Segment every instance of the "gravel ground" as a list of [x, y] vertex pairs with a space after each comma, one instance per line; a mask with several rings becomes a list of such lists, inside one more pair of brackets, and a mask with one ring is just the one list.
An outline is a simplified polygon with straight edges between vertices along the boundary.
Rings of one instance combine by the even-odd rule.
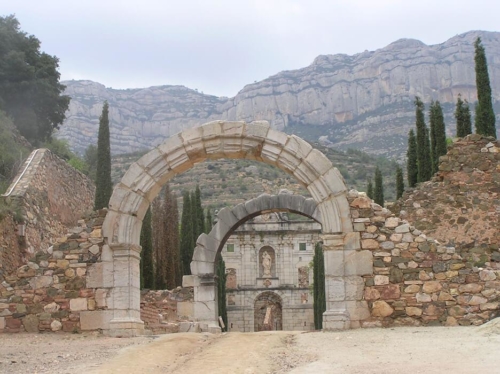
[[96, 373], [163, 373], [189, 374], [232, 373], [256, 374], [261, 373], [281, 374], [285, 373], [302, 374], [332, 373], [361, 374], [422, 373], [429, 374], [451, 372], [455, 374], [466, 373], [500, 373], [500, 356], [497, 352], [500, 345], [500, 318], [480, 327], [434, 327], [375, 329], [362, 329], [334, 332], [286, 332], [230, 333], [218, 335], [188, 333], [132, 338], [112, 338], [91, 334], [0, 334], [0, 373]]

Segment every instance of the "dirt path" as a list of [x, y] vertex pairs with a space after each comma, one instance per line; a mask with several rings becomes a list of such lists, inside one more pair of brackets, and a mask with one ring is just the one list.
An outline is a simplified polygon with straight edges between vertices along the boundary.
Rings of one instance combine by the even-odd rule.
[[219, 335], [189, 333], [127, 339], [118, 339], [92, 335], [24, 334], [0, 334], [0, 373], [94, 373], [138, 373], [142, 374], [157, 373], [193, 374], [228, 373], [234, 374], [275, 373], [311, 374], [324, 373], [364, 374], [421, 373], [431, 374], [447, 372], [460, 373], [500, 373], [500, 320], [480, 327], [434, 327], [379, 329], [362, 329], [328, 333], [274, 332], [246, 333], [231, 333]]

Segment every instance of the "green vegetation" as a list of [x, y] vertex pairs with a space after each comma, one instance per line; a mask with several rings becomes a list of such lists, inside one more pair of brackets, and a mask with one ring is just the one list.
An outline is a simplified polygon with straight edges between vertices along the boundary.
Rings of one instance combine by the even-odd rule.
[[216, 260], [216, 266], [217, 288], [218, 312], [218, 316], [220, 316], [224, 322], [225, 328], [222, 329], [222, 331], [228, 331], [228, 324], [226, 303], [226, 279], [227, 277], [226, 272], [225, 263], [220, 253], [219, 253]]
[[432, 168], [429, 139], [429, 131], [426, 126], [424, 116], [424, 104], [417, 95], [414, 102], [416, 111], [416, 140], [417, 168], [418, 172], [417, 177], [417, 181], [420, 182], [428, 181], [432, 175]]
[[371, 178], [368, 180], [367, 187], [367, 196], [371, 199], [373, 200], [374, 196], [373, 186]]
[[375, 175], [374, 179], [375, 183], [374, 187], [373, 196], [374, 202], [380, 205], [380, 206], [384, 206], [384, 202], [385, 202], [384, 198], [383, 181], [382, 174], [379, 168], [377, 167], [375, 171]]
[[432, 101], [430, 107], [429, 115], [430, 119], [430, 132], [431, 136], [430, 143], [431, 149], [432, 171], [432, 175], [438, 171], [439, 159], [441, 156], [446, 155], [447, 150], [445, 126], [442, 108], [439, 101]]
[[401, 167], [399, 165], [396, 169], [396, 199], [397, 199], [401, 198], [404, 192], [405, 187], [404, 184], [404, 180], [403, 171]]
[[109, 107], [106, 100], [103, 105], [102, 113], [99, 120], [99, 129], [97, 151], [97, 156], [96, 187], [94, 209], [96, 210], [107, 207], [112, 193], [111, 166], [110, 141], [109, 122]]
[[140, 244], [142, 248], [141, 256], [140, 269], [140, 276], [141, 288], [152, 289], [155, 287], [155, 276], [154, 267], [152, 223], [151, 218], [152, 218], [151, 209], [148, 209], [143, 220], [143, 223], [140, 238]]
[[315, 253], [313, 259], [313, 294], [314, 302], [313, 306], [314, 310], [314, 322], [316, 331], [322, 329], [323, 314], [326, 310], [325, 276], [324, 255], [321, 243], [317, 242], [315, 246]]
[[496, 137], [495, 116], [492, 103], [491, 90], [490, 82], [489, 78], [487, 61], [484, 48], [480, 38], [478, 37], [474, 43], [475, 51], [475, 66], [476, 80], [478, 103], [477, 101], [475, 112], [475, 121], [476, 133], [482, 135]]
[[60, 75], [57, 57], [48, 55], [40, 50], [40, 41], [34, 36], [21, 31], [19, 22], [14, 15], [0, 17], [0, 109], [4, 110], [12, 118], [15, 125], [21, 134], [33, 144], [37, 145], [50, 139], [53, 131], [64, 121], [70, 98], [61, 94], [65, 87], [59, 83]]
[[193, 252], [195, 243], [193, 227], [193, 222], [192, 207], [190, 195], [189, 191], [183, 191], [183, 206], [181, 220], [180, 243], [180, 254], [182, 266], [182, 275], [191, 275], [190, 267], [190, 263], [192, 259]]
[[456, 136], [462, 138], [472, 133], [471, 120], [471, 115], [468, 100], [462, 101], [460, 93], [457, 99], [456, 108], [454, 114], [457, 123], [456, 130]]

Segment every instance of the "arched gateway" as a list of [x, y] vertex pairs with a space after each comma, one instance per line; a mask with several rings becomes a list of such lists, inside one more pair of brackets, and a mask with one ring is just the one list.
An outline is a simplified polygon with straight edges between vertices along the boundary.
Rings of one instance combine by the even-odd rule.
[[[102, 268], [112, 273], [112, 291], [108, 299], [109, 309], [114, 312], [108, 326], [111, 334], [132, 335], [141, 333], [143, 326], [140, 316], [139, 264], [141, 247], [139, 243], [142, 220], [150, 204], [163, 186], [176, 175], [190, 169], [194, 164], [205, 160], [222, 158], [255, 160], [276, 166], [292, 175], [308, 190], [315, 202], [321, 218], [323, 247], [325, 252], [325, 279], [327, 298], [327, 310], [324, 314], [324, 329], [350, 328], [352, 322], [362, 319], [352, 314], [359, 314], [355, 303], [360, 299], [359, 295], [362, 271], [366, 272], [366, 266], [357, 266], [357, 257], [354, 252], [360, 248], [359, 233], [353, 231], [349, 205], [346, 196], [346, 186], [340, 173], [323, 154], [299, 137], [272, 130], [267, 122], [234, 122], [214, 121], [173, 136], [132, 164], [120, 182], [115, 188], [109, 204], [109, 210], [103, 225], [103, 234], [111, 250], [111, 255], [108, 259], [109, 266]], [[197, 274], [213, 274], [213, 263], [195, 260]], [[347, 297], [352, 291], [352, 284], [356, 284], [355, 299]], [[205, 304], [215, 307], [215, 294]], [[209, 322], [215, 323], [210, 316]]]

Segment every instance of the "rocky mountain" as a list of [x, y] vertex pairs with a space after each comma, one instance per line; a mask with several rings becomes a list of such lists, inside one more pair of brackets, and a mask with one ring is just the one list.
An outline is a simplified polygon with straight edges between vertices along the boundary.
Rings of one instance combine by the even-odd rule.
[[[68, 140], [72, 147], [81, 153], [89, 143], [96, 143], [98, 122], [103, 100], [109, 100], [111, 111], [112, 152], [117, 153], [130, 152], [154, 146], [169, 136], [184, 129], [217, 119], [242, 120], [268, 120], [273, 127], [289, 133], [295, 133], [311, 141], [319, 140], [325, 144], [341, 148], [357, 148], [372, 153], [399, 157], [404, 153], [408, 129], [414, 125], [413, 98], [418, 95], [428, 104], [432, 99], [442, 101], [450, 137], [454, 132], [454, 104], [459, 93], [472, 104], [476, 99], [473, 40], [480, 36], [486, 49], [494, 100], [500, 102], [500, 32], [471, 31], [454, 37], [443, 43], [429, 46], [417, 40], [401, 39], [377, 51], [367, 51], [351, 56], [339, 54], [318, 56], [310, 66], [301, 69], [281, 72], [262, 81], [247, 85], [233, 98], [210, 96], [182, 86], [159, 86], [141, 89], [115, 90], [91, 81], [66, 81], [67, 92], [72, 98], [66, 121], [56, 136]], [[500, 114], [500, 103], [494, 108]]]

